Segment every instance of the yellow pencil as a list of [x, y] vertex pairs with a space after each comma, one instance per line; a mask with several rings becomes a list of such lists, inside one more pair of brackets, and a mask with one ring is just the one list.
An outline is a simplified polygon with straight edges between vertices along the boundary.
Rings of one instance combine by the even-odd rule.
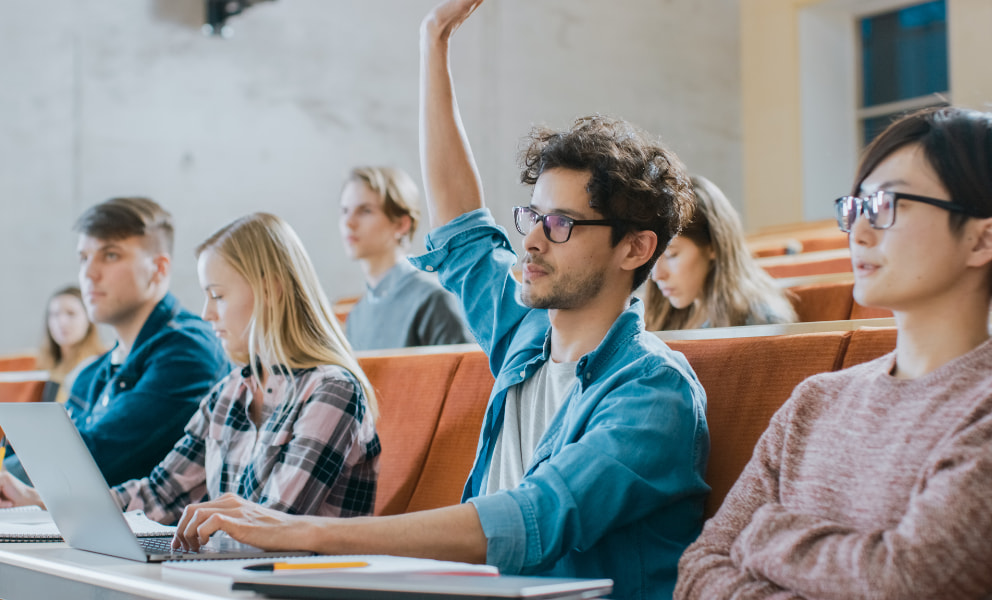
[[3, 462], [5, 457], [6, 451], [6, 443], [5, 436], [0, 436], [0, 472], [3, 468]]
[[307, 563], [303, 562], [295, 563], [280, 562], [251, 565], [243, 568], [248, 570], [259, 571], [292, 570], [297, 569], [301, 570], [306, 569], [327, 569], [350, 568], [357, 568], [369, 566], [369, 563], [361, 561], [353, 562], [323, 562]]

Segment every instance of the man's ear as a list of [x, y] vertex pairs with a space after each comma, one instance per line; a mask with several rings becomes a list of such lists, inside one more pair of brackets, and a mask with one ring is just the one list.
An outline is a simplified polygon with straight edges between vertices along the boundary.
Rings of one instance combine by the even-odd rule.
[[658, 245], [658, 240], [656, 232], [645, 230], [630, 232], [625, 239], [626, 253], [621, 258], [621, 268], [625, 270], [633, 271], [645, 264], [651, 259]]
[[152, 280], [156, 283], [167, 280], [171, 274], [171, 257], [166, 254], [156, 254], [152, 260], [155, 267], [155, 271]]
[[397, 222], [398, 226], [396, 235], [398, 241], [401, 241], [409, 236], [412, 225], [412, 220], [409, 215], [402, 215]]
[[977, 219], [973, 224], [976, 229], [975, 241], [970, 251], [970, 255], [967, 264], [969, 266], [980, 267], [992, 262], [992, 218]]

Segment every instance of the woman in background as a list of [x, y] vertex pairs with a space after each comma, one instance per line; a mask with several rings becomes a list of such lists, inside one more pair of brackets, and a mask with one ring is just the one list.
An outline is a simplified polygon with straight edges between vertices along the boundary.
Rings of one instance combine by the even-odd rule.
[[347, 254], [360, 263], [366, 280], [367, 290], [349, 312], [345, 323], [347, 336], [355, 350], [367, 350], [432, 345], [465, 343], [472, 341], [454, 297], [442, 288], [435, 277], [414, 268], [406, 258], [406, 252], [415, 232], [419, 218], [418, 191], [415, 183], [404, 171], [388, 167], [359, 167], [352, 170], [342, 191], [339, 225]]
[[703, 176], [693, 176], [692, 181], [696, 199], [696, 204], [692, 220], [671, 242], [655, 264], [645, 294], [645, 317], [647, 330], [669, 330], [796, 322], [797, 316], [785, 292], [777, 286], [772, 278], [757, 265], [746, 247], [742, 228], [738, 215], [721, 190]]
[[75, 286], [68, 286], [56, 291], [49, 299], [46, 310], [44, 341], [40, 347], [38, 364], [39, 368], [49, 371], [50, 380], [59, 384], [55, 399], [58, 403], [64, 403], [77, 373], [98, 356], [106, 351], [95, 324], [90, 321], [86, 312], [79, 287]]
[[[186, 427], [185, 435], [148, 477], [128, 481], [111, 489], [122, 510], [143, 510], [151, 518], [166, 524], [176, 521], [187, 504], [232, 493], [274, 509], [292, 513], [341, 517], [373, 514], [379, 444], [373, 423], [377, 408], [372, 387], [356, 361], [331, 310], [308, 255], [291, 227], [275, 215], [255, 212], [220, 229], [197, 248], [198, 276], [206, 297], [202, 318], [211, 323], [229, 357], [241, 366], [219, 382], [204, 400]], [[36, 492], [5, 473], [0, 473], [0, 506], [42, 503]]]

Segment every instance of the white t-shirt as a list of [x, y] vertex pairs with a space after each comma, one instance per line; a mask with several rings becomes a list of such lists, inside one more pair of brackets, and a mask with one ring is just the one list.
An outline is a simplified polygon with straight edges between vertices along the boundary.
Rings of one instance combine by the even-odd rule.
[[503, 424], [495, 443], [486, 490], [488, 494], [503, 489], [511, 489], [517, 487], [532, 459], [535, 448], [569, 392], [578, 379], [575, 373], [577, 361], [558, 363], [549, 360], [531, 377], [519, 384], [510, 387], [507, 391]]

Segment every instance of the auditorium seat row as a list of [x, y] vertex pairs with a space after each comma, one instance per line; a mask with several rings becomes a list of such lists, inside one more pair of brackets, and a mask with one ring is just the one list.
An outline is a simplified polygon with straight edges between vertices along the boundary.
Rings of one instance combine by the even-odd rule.
[[[472, 345], [446, 347], [460, 351], [413, 352], [360, 357], [360, 361], [378, 394], [381, 415], [378, 427], [383, 449], [376, 506], [376, 514], [392, 514], [434, 508], [457, 503], [475, 455], [478, 436], [493, 380], [484, 354]], [[711, 453], [706, 478], [712, 489], [706, 508], [707, 517], [713, 514], [751, 456], [752, 449], [775, 411], [783, 404], [797, 384], [813, 374], [840, 369], [878, 357], [895, 348], [895, 328], [887, 327], [763, 337], [668, 341], [670, 347], [685, 354], [707, 392]]]
[[[381, 416], [377, 424], [382, 446], [376, 514], [386, 515], [458, 504], [474, 455], [485, 409], [494, 381], [485, 356], [474, 344], [366, 354], [358, 359], [377, 392]], [[775, 411], [783, 404], [797, 384], [813, 374], [840, 369], [881, 356], [895, 347], [895, 328], [887, 327], [782, 335], [712, 339], [668, 340], [669, 345], [686, 356], [706, 390], [711, 452], [706, 478], [712, 490], [706, 506], [707, 517], [713, 514], [749, 459], [754, 446]], [[5, 374], [7, 381], [0, 380], [0, 401], [31, 401], [41, 399], [44, 382], [43, 372], [30, 372], [12, 382], [13, 373]]]

